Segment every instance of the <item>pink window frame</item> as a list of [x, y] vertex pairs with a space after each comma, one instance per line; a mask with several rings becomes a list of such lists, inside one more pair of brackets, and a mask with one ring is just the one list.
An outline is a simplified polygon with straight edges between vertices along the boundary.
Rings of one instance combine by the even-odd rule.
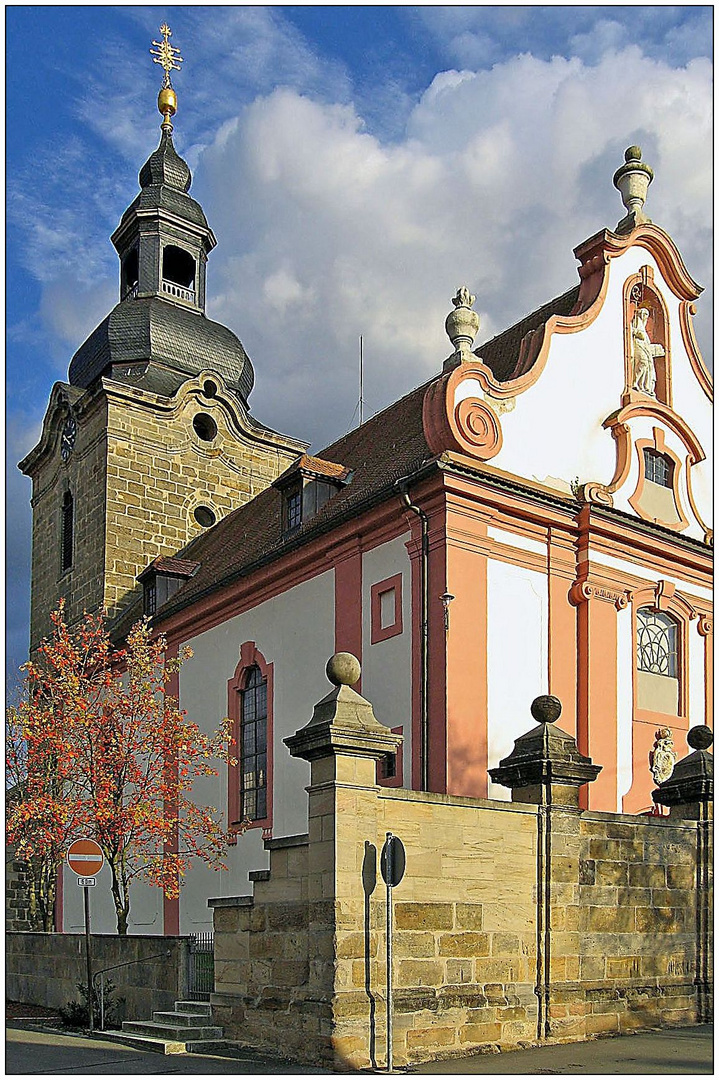
[[[375, 644], [401, 634], [403, 630], [402, 609], [402, 574], [398, 573], [371, 586], [371, 644]], [[382, 628], [381, 614], [381, 596], [393, 590], [395, 607], [393, 624]]]
[[274, 663], [268, 663], [253, 640], [241, 644], [240, 659], [233, 677], [228, 682], [228, 715], [232, 722], [232, 736], [234, 740], [232, 753], [238, 764], [228, 766], [228, 788], [227, 795], [228, 817], [228, 831], [231, 835], [229, 843], [235, 843], [240, 824], [241, 714], [241, 698], [247, 671], [256, 665], [267, 683], [267, 813], [265, 817], [252, 821], [248, 827], [271, 831], [273, 818], [273, 764], [274, 720], [273, 713], [274, 691]]

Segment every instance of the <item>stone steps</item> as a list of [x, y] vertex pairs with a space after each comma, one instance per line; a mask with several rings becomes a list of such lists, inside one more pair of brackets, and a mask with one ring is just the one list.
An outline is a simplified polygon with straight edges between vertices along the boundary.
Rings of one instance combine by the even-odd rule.
[[152, 1020], [123, 1021], [121, 1031], [108, 1031], [101, 1033], [110, 1039], [137, 1048], [168, 1054], [175, 1054], [191, 1052], [207, 1052], [207, 1048], [221, 1046], [223, 1039], [223, 1029], [211, 1023], [211, 1005], [207, 1002], [176, 1001], [174, 1011], [154, 1011]]
[[149, 1021], [123, 1021], [122, 1031], [132, 1035], [141, 1035], [173, 1041], [180, 1041], [221, 1040], [224, 1030], [220, 1027], [194, 1025], [178, 1023], [158, 1022], [154, 1019]]

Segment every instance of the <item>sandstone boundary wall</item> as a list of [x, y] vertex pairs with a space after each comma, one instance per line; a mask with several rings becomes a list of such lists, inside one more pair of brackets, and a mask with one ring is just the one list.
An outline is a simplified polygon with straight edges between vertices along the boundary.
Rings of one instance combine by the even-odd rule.
[[[212, 1014], [228, 1036], [255, 1047], [282, 1051], [299, 1061], [326, 1064], [340, 1070], [386, 1065], [386, 890], [379, 872], [379, 855], [388, 830], [401, 838], [407, 851], [406, 875], [394, 891], [394, 1063], [398, 1065], [557, 1040], [571, 1041], [654, 1026], [702, 1023], [711, 1018], [709, 803], [700, 799], [673, 806], [669, 816], [636, 816], [579, 810], [577, 789], [599, 770], [578, 753], [573, 739], [557, 729], [535, 728], [517, 760], [505, 759], [518, 774], [511, 803], [384, 788], [376, 784], [376, 762], [390, 732], [368, 734], [369, 720], [353, 730], [348, 714], [370, 705], [341, 685], [327, 722], [328, 698], [316, 707], [314, 720], [287, 741], [292, 753], [311, 759], [308, 835], [269, 840], [270, 870], [253, 873], [253, 895], [214, 900], [216, 987]], [[691, 766], [711, 767], [711, 756], [702, 751], [679, 764]], [[534, 784], [531, 761], [538, 761], [550, 779]]]
[[[106, 973], [116, 987], [112, 1000], [125, 999], [125, 1005], [119, 1019], [150, 1019], [153, 1011], [172, 1009], [175, 1000], [184, 998], [186, 986], [188, 939], [179, 937], [163, 937], [144, 935], [115, 936], [91, 934], [91, 943], [93, 971], [135, 960], [143, 961]], [[77, 983], [87, 983], [84, 934], [65, 934], [34, 932], [7, 932], [6, 937], [6, 999], [54, 1008], [66, 1005], [71, 1000], [81, 1001]]]

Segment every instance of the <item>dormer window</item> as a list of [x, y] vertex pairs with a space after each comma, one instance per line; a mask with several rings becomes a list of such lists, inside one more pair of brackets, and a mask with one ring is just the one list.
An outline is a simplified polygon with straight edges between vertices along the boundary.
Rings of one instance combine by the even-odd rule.
[[273, 483], [283, 494], [282, 523], [283, 534], [288, 534], [316, 515], [326, 502], [351, 480], [351, 470], [338, 464], [304, 455]]
[[150, 617], [195, 574], [201, 564], [195, 562], [169, 557], [161, 556], [156, 559], [136, 578], [143, 585], [143, 610], [145, 615]]
[[302, 518], [302, 489], [299, 487], [285, 494], [285, 531], [290, 531], [296, 528], [301, 524]]

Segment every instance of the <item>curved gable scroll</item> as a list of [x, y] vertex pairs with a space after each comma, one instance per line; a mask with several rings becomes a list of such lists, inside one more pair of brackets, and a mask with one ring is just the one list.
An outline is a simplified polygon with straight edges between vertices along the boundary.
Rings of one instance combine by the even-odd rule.
[[503, 438], [499, 415], [501, 411], [507, 411], [507, 401], [496, 400], [493, 407], [488, 404], [485, 395], [503, 388], [497, 383], [488, 367], [480, 362], [462, 364], [430, 385], [423, 400], [423, 429], [428, 446], [435, 455], [448, 451], [456, 451], [485, 461], [494, 457], [501, 449]]

